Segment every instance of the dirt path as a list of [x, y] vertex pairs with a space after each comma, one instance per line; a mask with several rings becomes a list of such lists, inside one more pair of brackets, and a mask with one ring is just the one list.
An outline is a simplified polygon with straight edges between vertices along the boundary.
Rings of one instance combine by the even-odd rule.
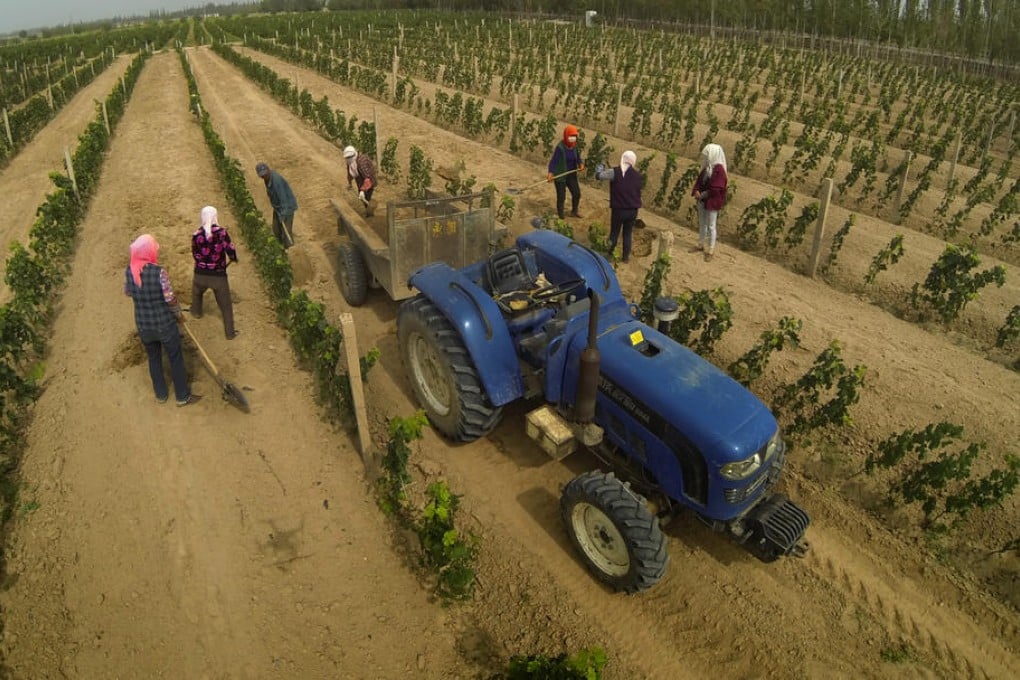
[[[609, 680], [721, 677], [921, 677], [1010, 678], [1020, 675], [1018, 610], [996, 599], [972, 573], [938, 563], [851, 501], [876, 490], [847, 484], [842, 471], [860, 464], [868, 440], [939, 417], [959, 421], [1003, 450], [1015, 444], [1020, 427], [1012, 396], [1020, 392], [1020, 378], [930, 333], [760, 259], [723, 246], [713, 264], [681, 255], [691, 233], [648, 214], [649, 228], [678, 231], [678, 255], [670, 281], [674, 289], [727, 286], [738, 323], [719, 349], [719, 363], [729, 361], [783, 314], [805, 318], [804, 350], [775, 358], [771, 381], [795, 379], [832, 337], [843, 341], [848, 362], [866, 363], [873, 379], [836, 466], [795, 451], [785, 489], [812, 513], [810, 557], [764, 565], [688, 516], [669, 525], [671, 568], [661, 584], [637, 597], [610, 593], [590, 578], [570, 546], [557, 513], [560, 486], [596, 463], [581, 453], [554, 464], [523, 433], [524, 404], [512, 406], [491, 438], [453, 447], [428, 431], [412, 462], [420, 480], [447, 479], [482, 542], [478, 596], [472, 604], [442, 610], [412, 576], [362, 478], [362, 464], [348, 437], [320, 422], [308, 376], [298, 370], [244, 251], [231, 279], [240, 338], [226, 342], [216, 310], [190, 324], [225, 376], [250, 390], [253, 413], [245, 416], [222, 401], [192, 350], [187, 363], [202, 402], [185, 410], [155, 403], [121, 286], [128, 242], [145, 230], [162, 242], [161, 260], [186, 299], [190, 278], [188, 239], [203, 204], [216, 204], [227, 227], [233, 226], [198, 127], [188, 112], [186, 88], [176, 53], [155, 55], [143, 71], [106, 163], [54, 333], [45, 389], [28, 436], [22, 516], [9, 548], [3, 653], [15, 676], [472, 678], [515, 653], [554, 653], [598, 645], [610, 653]], [[207, 49], [188, 50], [206, 108], [229, 151], [248, 171], [249, 187], [262, 211], [269, 207], [253, 164], [264, 159], [287, 176], [300, 201], [292, 259], [297, 280], [334, 315], [346, 310], [335, 281], [336, 226], [329, 199], [354, 204], [343, 187], [339, 152]], [[403, 154], [415, 143], [442, 166], [464, 160], [481, 185], [521, 186], [544, 169], [416, 120], [303, 70], [260, 56], [281, 74], [368, 121], [376, 114], [384, 135], [399, 134]], [[390, 416], [407, 416], [415, 409], [400, 361], [393, 322], [397, 306], [377, 292], [355, 314], [361, 348], [379, 347], [383, 355], [366, 388], [376, 434]], [[520, 201], [514, 231], [552, 203], [548, 186]], [[631, 297], [637, 294], [648, 258], [640, 258], [620, 274]], [[999, 535], [1015, 528], [1016, 512], [981, 529]], [[597, 212], [602, 193], [587, 187], [585, 205]], [[994, 565], [1009, 577], [1017, 559], [1008, 555]], [[381, 186], [380, 202], [399, 196], [399, 187]], [[903, 649], [898, 663], [882, 658]]]
[[[0, 172], [0, 196], [4, 197], [0, 204], [0, 243], [3, 247], [0, 257], [6, 264], [10, 242], [15, 239], [26, 245], [29, 231], [36, 217], [36, 210], [54, 188], [49, 176], [51, 172], [65, 172], [64, 153], [65, 146], [72, 155], [76, 151], [79, 136], [96, 117], [96, 100], [103, 101], [131, 63], [132, 55], [121, 55], [114, 63], [74, 96], [60, 111]], [[0, 275], [0, 299], [6, 300], [8, 295], [6, 286]]]
[[231, 279], [241, 337], [227, 344], [216, 312], [190, 324], [221, 370], [239, 385], [251, 386], [252, 413], [246, 416], [219, 399], [217, 388], [189, 350], [188, 368], [201, 403], [184, 409], [155, 402], [133, 325], [130, 302], [121, 292], [128, 243], [141, 232], [150, 231], [162, 244], [161, 259], [186, 299], [190, 287], [189, 238], [203, 204], [219, 205], [224, 224], [233, 224], [199, 130], [188, 112], [186, 86], [176, 53], [155, 55], [142, 73], [106, 163], [104, 175], [87, 221], [53, 338], [45, 393], [39, 402], [24, 461], [23, 517], [9, 547], [3, 650], [8, 665], [18, 677], [448, 677], [469, 672], [456, 652], [449, 614], [434, 603], [388, 545], [388, 526], [366, 491], [359, 458], [346, 437], [321, 423], [307, 375], [295, 368], [285, 335], [277, 326], [244, 254]]

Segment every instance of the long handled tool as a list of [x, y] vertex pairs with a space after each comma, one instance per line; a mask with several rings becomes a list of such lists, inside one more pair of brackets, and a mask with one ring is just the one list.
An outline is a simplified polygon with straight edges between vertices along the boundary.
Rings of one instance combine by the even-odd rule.
[[194, 345], [198, 350], [203, 363], [214, 379], [220, 386], [223, 392], [223, 397], [246, 413], [250, 412], [248, 402], [242, 391], [235, 385], [224, 379], [185, 321], [181, 324]]
[[[505, 193], [514, 194], [520, 194], [527, 190], [546, 183], [550, 181], [548, 178], [521, 188], [508, 188]], [[552, 181], [577, 172], [577, 169], [573, 169], [553, 176]]]

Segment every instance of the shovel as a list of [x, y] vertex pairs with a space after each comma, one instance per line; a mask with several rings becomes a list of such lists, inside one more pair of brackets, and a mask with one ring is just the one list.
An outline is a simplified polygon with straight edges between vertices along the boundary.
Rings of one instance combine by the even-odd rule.
[[249, 405], [245, 396], [241, 390], [236, 386], [223, 378], [189, 327], [186, 322], [182, 321], [181, 324], [194, 345], [198, 350], [204, 365], [221, 388], [224, 399], [232, 403], [245, 413], [249, 413]]
[[[510, 188], [506, 189], [506, 193], [511, 194], [520, 194], [527, 190], [549, 182], [549, 179], [544, 179], [540, 181], [526, 186], [522, 188]], [[552, 180], [560, 178], [577, 172], [577, 169], [573, 169], [553, 176]]]

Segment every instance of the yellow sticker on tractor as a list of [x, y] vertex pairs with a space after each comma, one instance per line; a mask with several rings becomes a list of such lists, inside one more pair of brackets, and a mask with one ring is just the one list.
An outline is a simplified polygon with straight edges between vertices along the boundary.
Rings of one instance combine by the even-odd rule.
[[637, 346], [644, 342], [644, 338], [641, 330], [637, 330], [630, 334], [629, 338], [631, 342], [632, 346]]

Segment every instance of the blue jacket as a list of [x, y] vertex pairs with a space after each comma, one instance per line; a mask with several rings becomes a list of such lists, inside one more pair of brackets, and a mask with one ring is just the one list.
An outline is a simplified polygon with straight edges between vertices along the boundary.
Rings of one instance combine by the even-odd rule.
[[274, 211], [282, 218], [288, 217], [294, 214], [298, 206], [296, 199], [288, 183], [280, 174], [271, 169], [269, 177], [269, 182], [266, 183], [266, 188], [269, 199]]

